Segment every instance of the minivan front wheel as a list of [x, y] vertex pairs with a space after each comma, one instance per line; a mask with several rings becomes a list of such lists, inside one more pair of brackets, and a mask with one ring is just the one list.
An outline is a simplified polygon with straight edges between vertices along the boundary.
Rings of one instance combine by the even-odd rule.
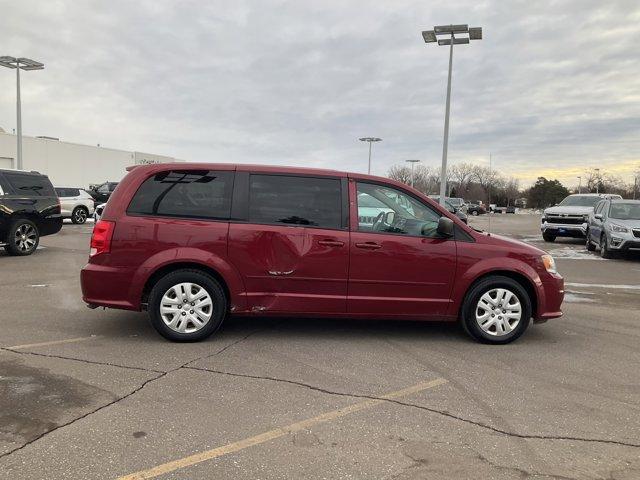
[[500, 276], [491, 276], [483, 279], [475, 285], [468, 293], [463, 304], [461, 321], [466, 331], [475, 339], [486, 343], [505, 344], [513, 341], [522, 335], [529, 325], [532, 311], [530, 297], [520, 283], [508, 277]]
[[221, 326], [227, 311], [227, 300], [223, 290], [218, 281], [200, 270], [182, 269], [170, 273], [161, 278], [154, 286], [149, 297], [149, 312], [152, 325], [161, 335], [170, 340], [181, 342], [197, 341], [206, 338], [215, 332]]

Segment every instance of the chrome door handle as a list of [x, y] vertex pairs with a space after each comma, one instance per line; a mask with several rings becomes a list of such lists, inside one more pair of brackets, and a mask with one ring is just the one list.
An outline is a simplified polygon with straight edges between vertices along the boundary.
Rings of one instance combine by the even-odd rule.
[[364, 243], [356, 243], [355, 245], [357, 248], [368, 249], [374, 250], [382, 248], [382, 245], [372, 242], [366, 242]]

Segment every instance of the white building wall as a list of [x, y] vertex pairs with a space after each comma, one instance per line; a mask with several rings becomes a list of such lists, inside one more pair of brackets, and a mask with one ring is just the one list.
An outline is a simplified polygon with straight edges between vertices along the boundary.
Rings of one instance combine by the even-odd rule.
[[[47, 175], [55, 186], [61, 186], [87, 188], [91, 184], [98, 184], [108, 181], [120, 181], [126, 173], [126, 167], [136, 164], [178, 162], [175, 158], [139, 152], [134, 152], [87, 145], [77, 144], [48, 139], [23, 136], [23, 170], [34, 170]], [[0, 168], [15, 168], [17, 147], [15, 135], [0, 132]]]

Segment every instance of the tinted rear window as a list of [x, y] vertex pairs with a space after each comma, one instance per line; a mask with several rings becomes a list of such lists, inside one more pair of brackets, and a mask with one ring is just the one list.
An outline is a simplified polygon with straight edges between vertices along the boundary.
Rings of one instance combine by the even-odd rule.
[[42, 175], [38, 175], [14, 173], [5, 173], [4, 175], [13, 188], [16, 195], [35, 196], [56, 196], [56, 194], [51, 183], [47, 177]]
[[80, 190], [76, 188], [63, 188], [57, 187], [59, 188], [55, 188], [56, 194], [60, 197], [76, 197], [80, 195]]
[[136, 193], [129, 206], [128, 212], [136, 214], [199, 218], [228, 219], [230, 214], [231, 198], [233, 183], [233, 172], [228, 172], [185, 170], [173, 170], [159, 173], [145, 180]]
[[333, 229], [341, 229], [341, 183], [339, 179], [276, 175], [250, 175], [249, 221], [253, 223], [264, 223], [269, 224], [278, 223], [304, 225]]

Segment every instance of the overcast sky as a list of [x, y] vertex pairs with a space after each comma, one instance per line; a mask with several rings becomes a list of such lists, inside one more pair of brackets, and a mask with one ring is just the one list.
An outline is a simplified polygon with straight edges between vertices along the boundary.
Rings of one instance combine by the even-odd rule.
[[[2, 39], [0, 55], [25, 56], [45, 62], [45, 71], [24, 72], [22, 86], [24, 135], [52, 135], [63, 140], [166, 155], [192, 161], [272, 163], [366, 171], [367, 147], [357, 137], [378, 135], [384, 141], [373, 146], [373, 174], [386, 174], [390, 166], [416, 157], [435, 167], [441, 159], [448, 48], [423, 43], [420, 32], [437, 24], [462, 23], [483, 27], [484, 40], [455, 47], [449, 161], [487, 163], [492, 151], [494, 167], [528, 185], [540, 174], [573, 184], [584, 169], [596, 166], [627, 179], [640, 165], [640, 8], [639, 0], [511, 1], [316, 1], [54, 1], [0, 0]], [[0, 72], [0, 126], [10, 133], [15, 126], [15, 77], [4, 68]]]

